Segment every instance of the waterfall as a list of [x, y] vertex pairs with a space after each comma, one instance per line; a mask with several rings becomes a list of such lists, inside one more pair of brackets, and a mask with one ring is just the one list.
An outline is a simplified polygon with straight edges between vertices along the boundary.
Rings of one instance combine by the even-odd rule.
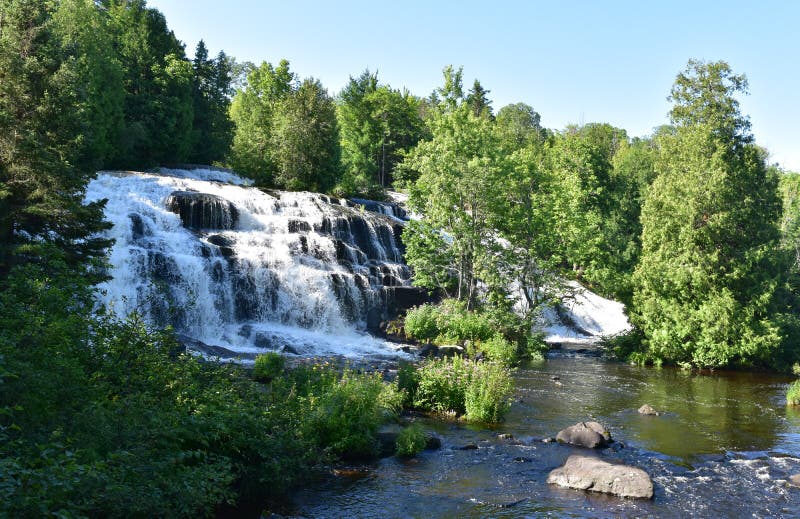
[[404, 262], [400, 236], [404, 214], [391, 204], [342, 200], [314, 193], [269, 191], [248, 187], [243, 179], [225, 171], [203, 170], [162, 170], [158, 173], [102, 172], [88, 185], [86, 201], [108, 199], [104, 215], [114, 225], [107, 234], [116, 241], [109, 255], [111, 279], [100, 286], [100, 302], [121, 317], [137, 311], [154, 325], [171, 325], [183, 336], [247, 358], [267, 350], [306, 355], [368, 356], [396, 353], [396, 347], [365, 333], [390, 316], [395, 301], [410, 299], [410, 272]]

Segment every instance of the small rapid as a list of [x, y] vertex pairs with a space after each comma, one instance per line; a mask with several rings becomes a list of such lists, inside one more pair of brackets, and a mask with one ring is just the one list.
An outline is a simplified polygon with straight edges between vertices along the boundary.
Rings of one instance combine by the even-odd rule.
[[105, 216], [114, 225], [107, 235], [116, 241], [109, 255], [110, 279], [100, 287], [101, 302], [120, 317], [136, 312], [155, 325], [171, 325], [183, 336], [245, 359], [267, 350], [303, 355], [336, 355], [358, 357], [402, 354], [394, 346], [365, 333], [390, 317], [401, 291], [411, 292], [409, 268], [403, 263], [402, 220], [389, 204], [359, 204], [314, 193], [266, 191], [248, 187], [245, 180], [227, 171], [203, 170], [162, 170], [158, 173], [102, 172], [87, 187], [86, 202], [107, 199]]
[[[321, 484], [302, 489], [294, 497], [295, 513], [304, 517], [347, 517], [384, 518], [407, 517], [466, 518], [589, 517], [595, 518], [644, 517], [675, 518], [698, 517], [800, 517], [800, 488], [789, 486], [789, 476], [800, 473], [800, 413], [786, 406], [784, 398], [788, 377], [765, 374], [727, 373], [700, 374], [680, 370], [645, 368], [607, 361], [597, 356], [566, 349], [552, 352], [546, 362], [520, 367], [516, 373], [517, 394], [505, 421], [495, 429], [418, 418], [443, 441], [441, 451], [427, 451], [414, 459], [385, 458], [371, 465], [360, 480], [333, 475]], [[645, 469], [656, 486], [653, 500], [623, 499], [590, 492], [554, 487], [545, 482], [550, 471], [562, 465], [571, 454], [596, 455]], [[562, 428], [591, 418], [608, 426], [617, 444], [601, 452], [540, 441], [553, 436]], [[658, 416], [641, 416], [636, 410], [646, 402], [662, 413]], [[499, 433], [512, 433], [513, 439], [504, 439]], [[477, 445], [477, 449], [461, 450], [467, 444]]]

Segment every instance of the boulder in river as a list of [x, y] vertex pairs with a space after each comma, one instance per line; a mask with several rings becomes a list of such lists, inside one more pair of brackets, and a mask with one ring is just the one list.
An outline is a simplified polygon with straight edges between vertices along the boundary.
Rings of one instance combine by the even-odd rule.
[[577, 455], [571, 455], [564, 465], [551, 471], [547, 479], [547, 483], [569, 488], [606, 493], [622, 497], [651, 499], [653, 495], [653, 482], [647, 473], [641, 469], [626, 465], [613, 463], [599, 458]]
[[604, 426], [597, 422], [580, 422], [562, 430], [557, 434], [556, 439], [559, 443], [564, 443], [589, 448], [601, 448], [605, 447], [612, 441], [610, 433]]
[[788, 479], [788, 483], [792, 486], [796, 487], [800, 487], [800, 474], [792, 474]]
[[638, 413], [644, 415], [655, 416], [659, 415], [659, 411], [658, 413], [654, 408], [647, 404], [643, 404], [638, 410]]

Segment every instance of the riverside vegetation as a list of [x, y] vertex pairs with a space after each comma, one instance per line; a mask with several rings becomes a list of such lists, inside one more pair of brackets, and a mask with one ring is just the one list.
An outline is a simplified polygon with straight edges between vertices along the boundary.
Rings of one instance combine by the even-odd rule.
[[[532, 107], [518, 102], [495, 111], [479, 80], [465, 93], [461, 68], [445, 67], [443, 86], [424, 98], [388, 86], [369, 70], [351, 80], [340, 94], [332, 98], [317, 79], [299, 80], [287, 63], [240, 64], [222, 52], [212, 59], [201, 41], [190, 61], [162, 14], [141, 0], [0, 0], [0, 311], [0, 511], [9, 516], [191, 516], [249, 510], [255, 513], [336, 458], [374, 455], [376, 427], [406, 406], [484, 421], [501, 419], [511, 387], [509, 367], [522, 357], [541, 355], [541, 341], [531, 332], [536, 316], [562, 293], [561, 279], [573, 278], [628, 305], [635, 331], [611, 343], [619, 357], [641, 363], [788, 371], [798, 359], [799, 176], [769, 165], [736, 101], [748, 84], [724, 62], [690, 61], [673, 86], [671, 123], [645, 138], [630, 138], [624, 130], [600, 122], [550, 131]], [[201, 361], [182, 352], [170, 330], [151, 329], [138, 315], [119, 321], [95, 306], [94, 286], [106, 276], [103, 203], [82, 204], [86, 184], [100, 168], [140, 169], [188, 162], [225, 164], [253, 177], [260, 187], [324, 190], [340, 196], [382, 197], [391, 185], [408, 192], [410, 208], [423, 217], [408, 224], [403, 235], [416, 284], [444, 296], [444, 303], [420, 307], [406, 316], [405, 333], [415, 340], [462, 346], [473, 358], [431, 360], [401, 369], [396, 387], [375, 376], [319, 365], [287, 370], [274, 355], [258, 360], [253, 371]], [[407, 432], [400, 454], [410, 454], [419, 449], [418, 434]]]

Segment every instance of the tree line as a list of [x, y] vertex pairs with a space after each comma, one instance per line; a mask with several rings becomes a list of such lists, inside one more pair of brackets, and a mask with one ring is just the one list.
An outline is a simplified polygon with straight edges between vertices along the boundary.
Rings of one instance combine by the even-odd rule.
[[99, 168], [139, 169], [190, 162], [230, 165], [264, 185], [380, 198], [390, 186], [406, 190], [412, 209], [424, 217], [407, 225], [403, 237], [416, 282], [449, 298], [440, 307], [422, 306], [407, 327], [420, 335], [467, 341], [484, 349], [488, 358], [515, 359], [519, 351], [536, 353], [530, 333], [540, 310], [563, 295], [563, 279], [573, 279], [626, 303], [636, 331], [609, 344], [622, 357], [644, 363], [671, 363], [694, 367], [767, 367], [787, 371], [798, 359], [798, 291], [800, 256], [800, 177], [770, 166], [736, 100], [747, 90], [747, 80], [723, 62], [690, 61], [672, 85], [670, 123], [639, 139], [604, 122], [547, 130], [533, 107], [520, 102], [494, 110], [488, 91], [477, 79], [465, 90], [462, 69], [445, 67], [442, 86], [423, 98], [381, 83], [376, 73], [364, 71], [332, 98], [316, 78], [299, 79], [287, 63], [240, 64], [222, 52], [212, 59], [201, 41], [191, 61], [161, 14], [141, 0], [0, 0], [0, 512], [15, 516], [158, 516], [223, 514], [261, 506], [354, 444], [370, 450], [379, 418], [396, 407], [396, 396], [373, 377], [313, 369], [271, 375], [267, 386], [235, 366], [216, 366], [182, 353], [169, 330], [148, 330], [136, 315], [119, 323], [94, 306], [94, 285], [106, 275], [103, 205], [82, 203], [85, 186]]
[[[723, 62], [690, 61], [673, 86], [671, 121], [644, 138], [630, 138], [625, 130], [600, 122], [554, 130], [542, 127], [540, 115], [526, 103], [509, 104], [495, 111], [487, 90], [477, 79], [465, 90], [462, 69], [445, 67], [442, 86], [424, 98], [379, 82], [378, 74], [364, 70], [332, 98], [317, 78], [300, 79], [287, 62], [238, 63], [222, 51], [213, 59], [201, 40], [191, 61], [161, 13], [140, 0], [4, 0], [0, 30], [0, 91], [0, 176], [0, 271], [55, 255], [78, 272], [101, 257], [108, 243], [96, 236], [104, 227], [101, 204], [82, 205], [82, 190], [98, 168], [139, 169], [187, 162], [226, 165], [268, 187], [331, 192], [340, 196], [383, 197], [390, 186], [407, 190], [412, 208], [425, 217], [409, 225], [404, 236], [416, 283], [462, 301], [470, 308], [486, 305], [521, 311], [529, 321], [558, 293], [561, 279], [576, 278], [596, 291], [625, 302], [638, 333], [619, 346], [639, 361], [685, 363], [701, 366], [770, 365], [782, 368], [794, 356], [795, 259], [793, 177], [767, 165], [766, 152], [756, 145], [747, 117], [739, 111], [737, 96], [746, 93], [748, 81]], [[86, 275], [100, 276], [102, 269], [93, 268]]]

